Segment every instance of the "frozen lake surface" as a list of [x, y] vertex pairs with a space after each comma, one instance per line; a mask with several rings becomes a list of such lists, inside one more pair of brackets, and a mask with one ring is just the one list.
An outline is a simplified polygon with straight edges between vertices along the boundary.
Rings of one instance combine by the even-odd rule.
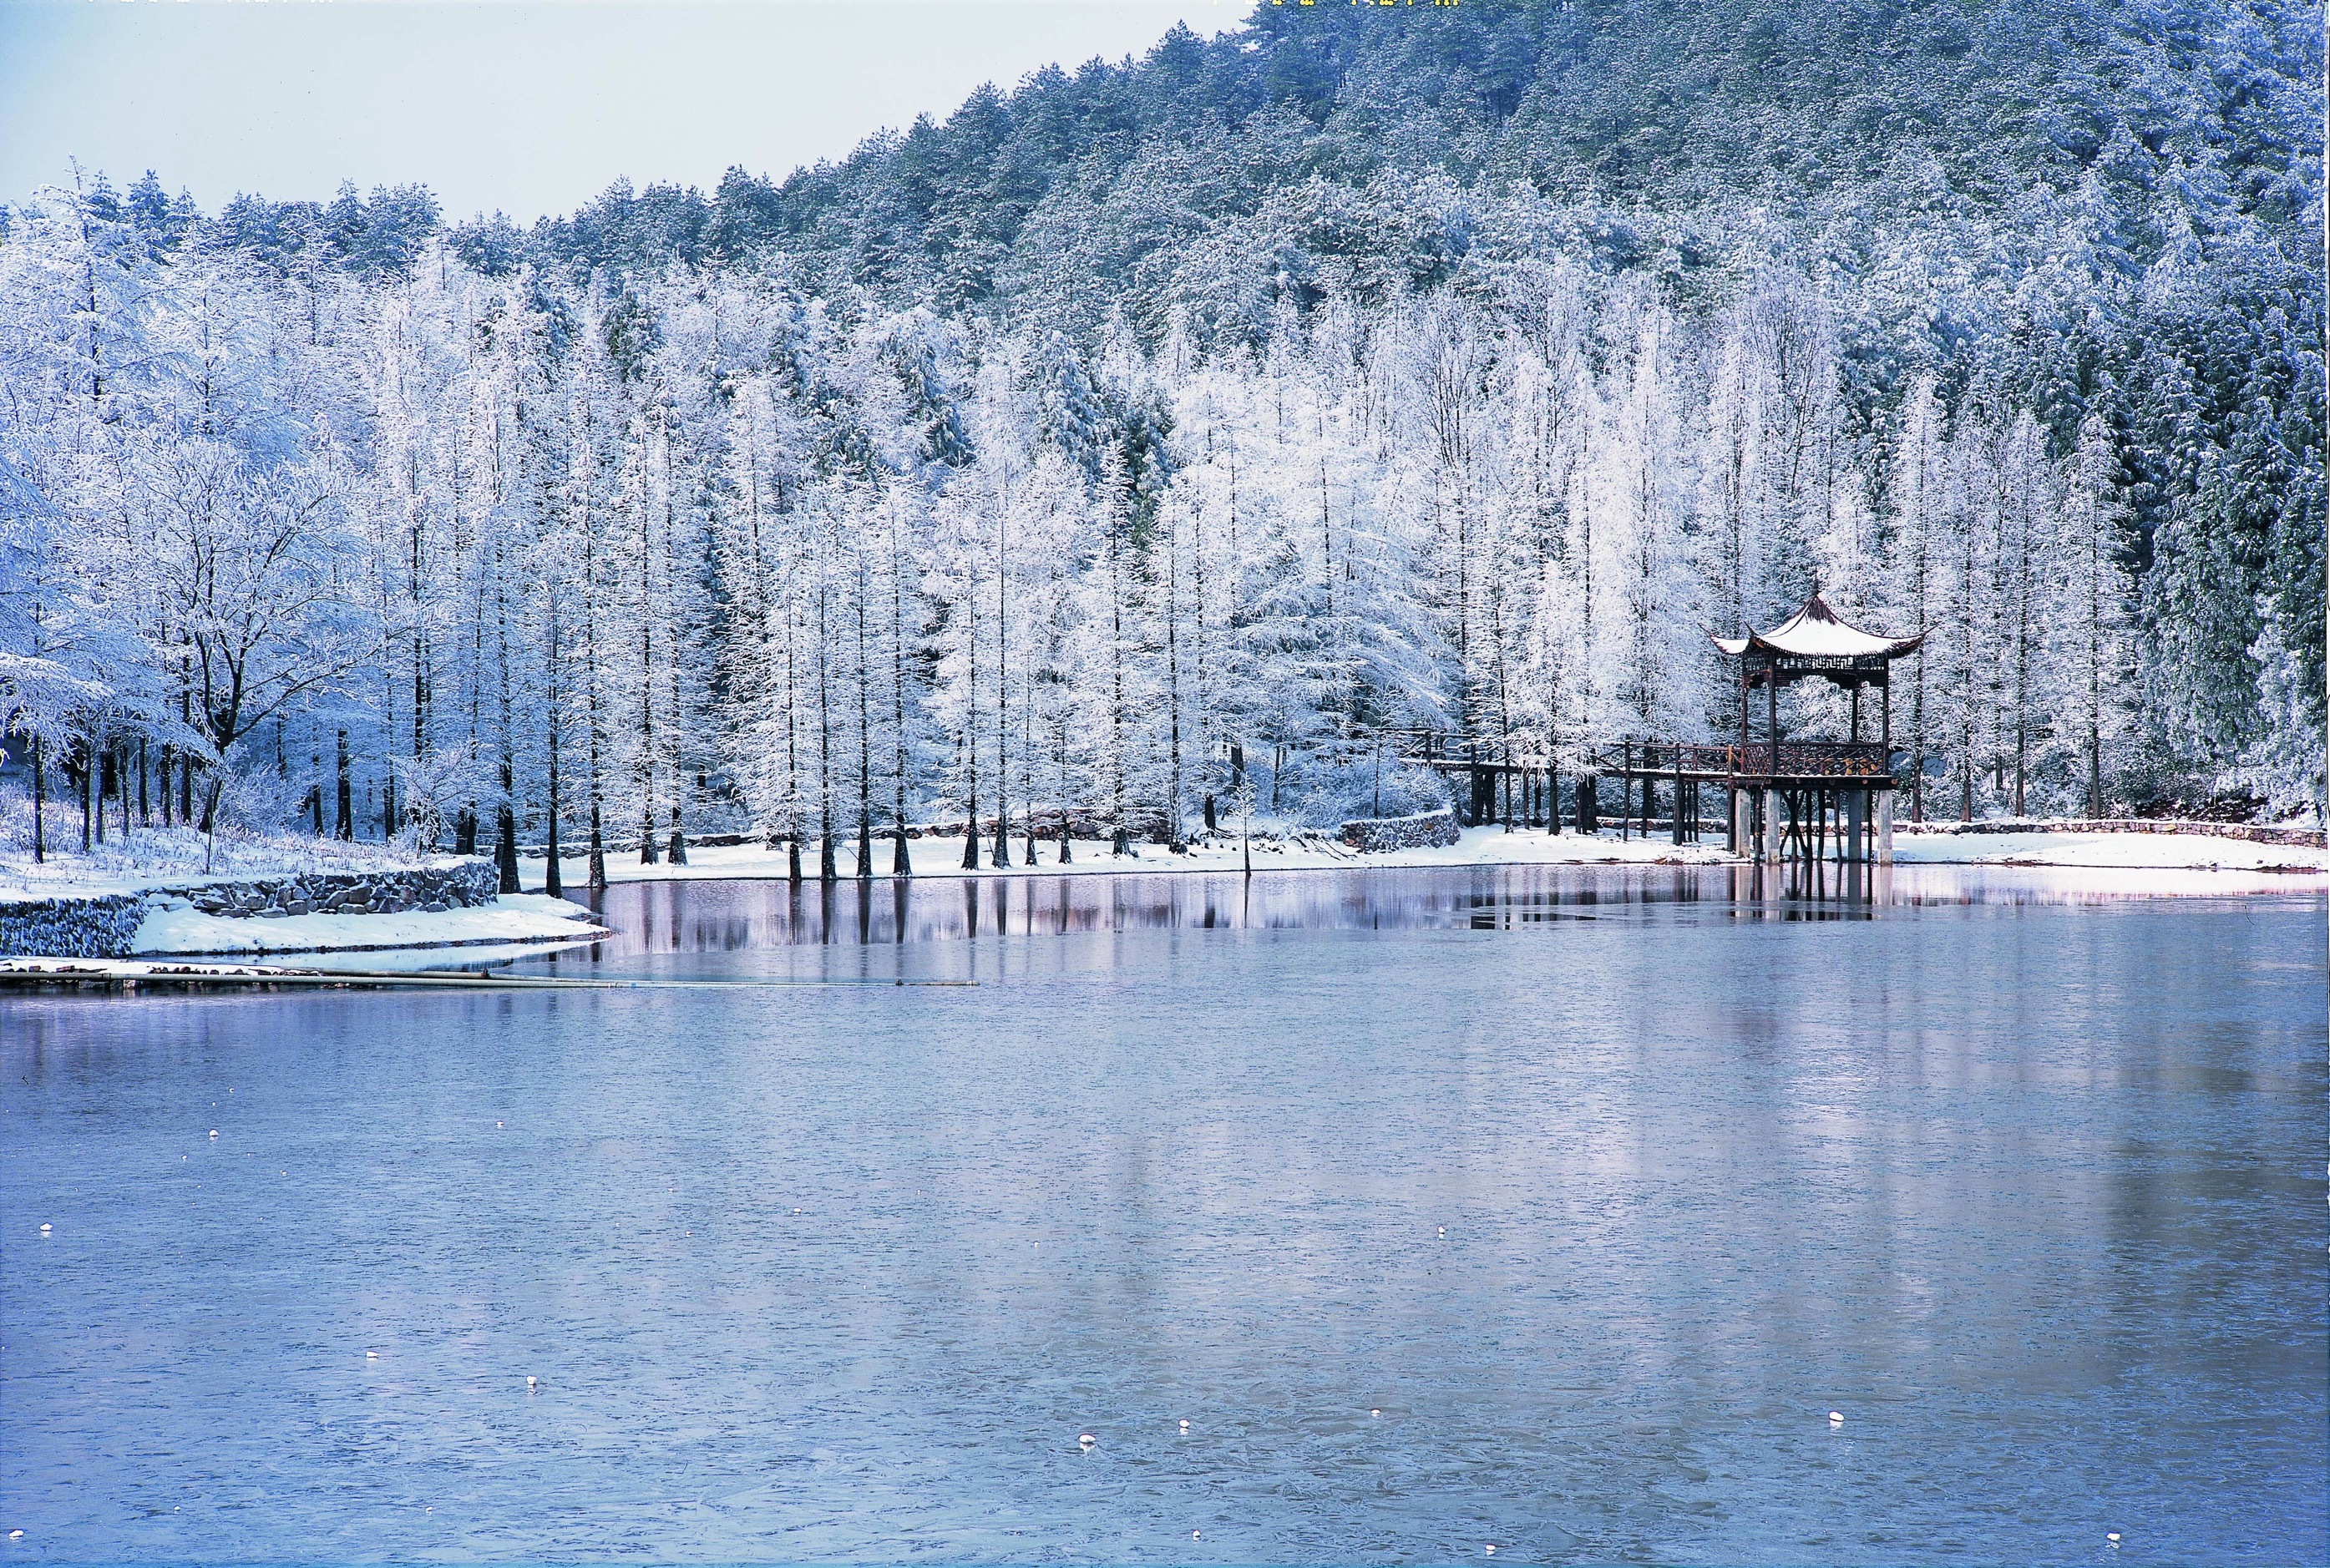
[[2167, 901], [2080, 874], [1903, 868], [1867, 904], [1768, 897], [1734, 870], [1519, 871], [918, 883], [908, 892], [713, 883], [631, 884], [607, 896], [618, 942], [523, 965], [529, 972], [783, 983], [609, 991], [0, 1000], [0, 1525], [10, 1557], [1354, 1560], [1848, 1562], [2320, 1562], [2325, 1540], [2325, 902], [2317, 891]]

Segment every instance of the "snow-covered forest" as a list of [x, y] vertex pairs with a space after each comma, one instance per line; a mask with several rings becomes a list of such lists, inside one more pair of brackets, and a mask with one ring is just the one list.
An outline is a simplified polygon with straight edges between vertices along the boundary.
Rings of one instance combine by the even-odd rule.
[[[734, 172], [715, 194], [620, 186], [571, 219], [448, 225], [419, 188], [201, 212], [150, 175], [124, 188], [83, 171], [8, 208], [0, 239], [0, 695], [28, 781], [105, 832], [231, 811], [245, 821], [470, 849], [547, 840], [655, 855], [679, 832], [749, 830], [819, 853], [936, 818], [1172, 839], [1217, 808], [1312, 823], [1419, 808], [1443, 786], [1400, 759], [1416, 741], [1575, 766], [1589, 742], [1723, 735], [1737, 699], [1707, 634], [1774, 624], [1812, 590], [1871, 629], [1928, 634], [1895, 678], [1893, 734], [1922, 815], [2102, 814], [2246, 791], [2280, 815], [2324, 804], [2324, 501], [2320, 8], [2165, 5], [1793, 11], [1736, 4], [1681, 7], [1653, 27], [1600, 4], [1355, 14], [1271, 9], [1217, 42], [1176, 31], [1146, 61], [1045, 73], [780, 184]], [[1797, 688], [1781, 711], [1791, 733], [1831, 733], [1841, 716]], [[1652, 32], [1692, 65], [1662, 100]]]

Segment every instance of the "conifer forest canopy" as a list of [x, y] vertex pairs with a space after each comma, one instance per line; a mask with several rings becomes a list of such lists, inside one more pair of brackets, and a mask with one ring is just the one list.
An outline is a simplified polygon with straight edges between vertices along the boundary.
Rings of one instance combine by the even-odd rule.
[[[1412, 739], [1575, 767], [1589, 742], [1731, 733], [1738, 696], [1707, 635], [1773, 625], [1812, 590], [1872, 630], [1928, 635], [1894, 675], [1892, 732], [1926, 815], [2103, 813], [2247, 794], [2280, 815], [2324, 805], [2323, 10], [2247, 0], [1567, 0], [1432, 7], [1263, 6], [1213, 41], [1177, 29], [1141, 60], [1046, 71], [778, 181], [734, 168], [713, 192], [620, 184], [564, 218], [450, 222], [420, 186], [201, 210], [151, 173], [125, 184], [81, 170], [6, 208], [0, 246], [0, 703], [56, 798], [129, 777], [196, 816], [439, 842], [604, 826], [611, 845], [688, 827], [829, 839], [971, 813], [1170, 836], [1211, 795], [1254, 816], [1316, 822], [1433, 804], [1444, 785], [1398, 760]], [[1782, 700], [1789, 733], [1837, 734], [1836, 698], [1809, 682]]]

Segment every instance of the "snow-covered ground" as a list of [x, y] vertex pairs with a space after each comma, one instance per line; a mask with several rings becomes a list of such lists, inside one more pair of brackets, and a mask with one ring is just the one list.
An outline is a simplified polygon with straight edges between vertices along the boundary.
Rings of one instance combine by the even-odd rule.
[[[2202, 835], [2053, 832], [1927, 834], [1896, 833], [1896, 857], [1901, 863], [2247, 872], [2292, 870], [2319, 877], [2326, 869], [2324, 851]], [[1359, 854], [1321, 834], [1255, 840], [1252, 864], [1256, 871], [1533, 864], [1723, 864], [1730, 860], [1719, 836], [1695, 845], [1674, 846], [1663, 834], [1624, 839], [1613, 829], [1593, 836], [1491, 827], [1464, 829], [1456, 845]], [[1037, 866], [1025, 865], [1026, 840], [1013, 837], [1010, 866], [1001, 872], [990, 867], [991, 841], [982, 841], [977, 869], [962, 869], [961, 838], [927, 837], [909, 842], [914, 871], [920, 875], [1042, 876], [1237, 871], [1246, 864], [1236, 838], [1196, 846], [1181, 856], [1152, 845], [1141, 845], [1136, 859], [1112, 856], [1106, 841], [1073, 840], [1073, 861], [1062, 866], [1053, 840], [1038, 844]], [[690, 848], [687, 865], [641, 865], [633, 855], [609, 855], [610, 882], [765, 878], [786, 874], [785, 851], [748, 845]], [[588, 868], [583, 856], [562, 857], [562, 874], [568, 887], [581, 888]], [[872, 861], [876, 875], [887, 875], [894, 852], [888, 840], [876, 839]], [[855, 842], [837, 847], [837, 868], [844, 878], [856, 875]], [[540, 885], [545, 864], [537, 857], [520, 862], [526, 884]], [[804, 872], [816, 874], [814, 849], [805, 858]]]
[[52, 845], [44, 862], [34, 864], [28, 845], [0, 844], [0, 902], [137, 892], [215, 880], [238, 880], [320, 873], [366, 873], [459, 864], [454, 856], [417, 856], [393, 845], [321, 838], [298, 834], [258, 836], [222, 830], [212, 845], [192, 828], [139, 827], [125, 840], [117, 836], [82, 855], [76, 834], [67, 848]]
[[1895, 855], [1898, 863], [2234, 871], [2293, 870], [2320, 875], [2325, 871], [2325, 852], [2311, 847], [2256, 843], [2203, 834], [2153, 833], [2082, 833], [2076, 830], [1999, 833], [1896, 833]]
[[[1679, 847], [1661, 836], [1622, 841], [1615, 832], [1590, 838], [1566, 830], [1558, 839], [1540, 829], [1505, 830], [1491, 826], [1463, 830], [1459, 845], [1362, 855], [1323, 835], [1255, 838], [1251, 850], [1255, 871], [1557, 864], [1720, 864], [1728, 859], [1719, 843]], [[1015, 835], [1010, 842], [1010, 865], [1000, 871], [990, 866], [992, 841], [982, 839], [976, 870], [962, 869], [961, 837], [928, 837], [909, 841], [914, 870], [920, 875], [1043, 876], [1239, 871], [1246, 863], [1236, 838], [1193, 845], [1179, 856], [1161, 845], [1140, 845], [1134, 857], [1113, 856], [1107, 840], [1072, 840], [1072, 863], [1060, 865], [1056, 839], [1038, 842], [1037, 865], [1026, 865], [1026, 839]], [[753, 845], [690, 848], [687, 865], [640, 865], [634, 855], [608, 855], [609, 881], [761, 879], [786, 875], [787, 854]], [[582, 887], [588, 869], [584, 857], [562, 857], [562, 876], [570, 887]], [[886, 876], [895, 853], [890, 840], [875, 840], [872, 871]], [[850, 878], [857, 873], [854, 842], [836, 847], [838, 874]], [[541, 883], [545, 863], [536, 857], [521, 861], [521, 878], [531, 886]], [[803, 861], [805, 874], [815, 875], [817, 867], [813, 845]]]
[[542, 894], [503, 894], [491, 904], [474, 908], [368, 914], [312, 914], [272, 919], [217, 917], [189, 908], [160, 910], [147, 916], [132, 944], [138, 954], [292, 954], [490, 944], [573, 945], [607, 934], [582, 906]]

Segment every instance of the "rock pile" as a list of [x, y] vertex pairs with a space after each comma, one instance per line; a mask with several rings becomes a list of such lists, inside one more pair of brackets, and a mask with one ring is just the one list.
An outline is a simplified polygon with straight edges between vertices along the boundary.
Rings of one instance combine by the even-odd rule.
[[399, 912], [414, 910], [433, 912], [487, 903], [497, 895], [497, 873], [490, 861], [477, 858], [444, 867], [357, 874], [309, 874], [281, 878], [197, 885], [161, 891], [185, 899], [202, 912], [232, 918], [279, 918], [313, 913]]
[[1401, 817], [1362, 819], [1344, 822], [1340, 832], [1342, 844], [1366, 854], [1416, 847], [1440, 847], [1453, 845], [1460, 842], [1461, 832], [1452, 810], [1443, 809]]
[[0, 957], [117, 958], [128, 956], [135, 934], [162, 894], [124, 893], [89, 898], [48, 900], [0, 904]]

